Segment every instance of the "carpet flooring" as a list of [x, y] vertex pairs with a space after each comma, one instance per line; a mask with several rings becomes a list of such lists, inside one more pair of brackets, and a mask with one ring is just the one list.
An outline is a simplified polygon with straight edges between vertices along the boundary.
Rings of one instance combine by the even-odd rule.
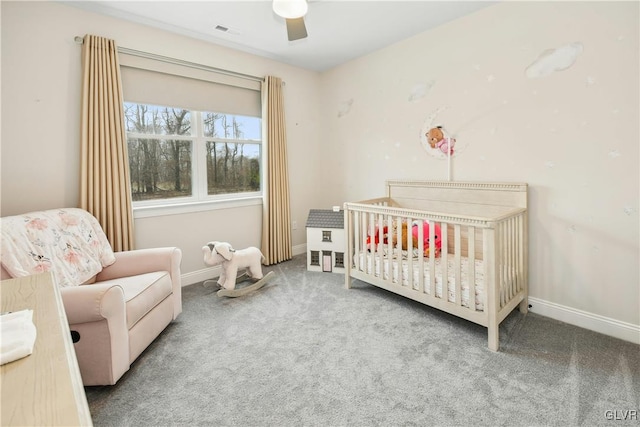
[[640, 425], [640, 346], [530, 313], [524, 316], [516, 310], [500, 325], [500, 353], [487, 350], [487, 329], [356, 280], [348, 291], [342, 274], [307, 272], [305, 255], [263, 270], [275, 272], [275, 278], [259, 291], [237, 299], [217, 297], [214, 288], [196, 284], [183, 288], [183, 313], [144, 352], [115, 386], [85, 388], [95, 426], [547, 426]]

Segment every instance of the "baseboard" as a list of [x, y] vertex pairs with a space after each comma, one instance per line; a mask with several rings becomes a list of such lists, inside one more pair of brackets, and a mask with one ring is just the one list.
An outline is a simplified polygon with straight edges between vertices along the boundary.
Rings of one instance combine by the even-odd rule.
[[292, 247], [292, 252], [294, 256], [298, 255], [305, 254], [307, 249], [307, 245], [305, 244], [301, 244]]
[[640, 325], [635, 325], [565, 306], [533, 297], [528, 297], [531, 312], [555, 319], [570, 324], [637, 344], [640, 344]]
[[186, 286], [206, 280], [215, 278], [219, 276], [221, 272], [221, 266], [217, 266], [215, 267], [210, 267], [203, 269], [183, 274], [181, 276], [182, 287]]
[[[221, 269], [220, 265], [215, 267], [210, 267], [203, 269], [187, 273], [181, 275], [182, 287], [187, 286], [192, 284], [201, 282], [209, 279], [216, 278], [220, 275]], [[304, 254], [306, 253], [306, 244], [300, 244], [292, 247], [292, 252], [293, 256]]]

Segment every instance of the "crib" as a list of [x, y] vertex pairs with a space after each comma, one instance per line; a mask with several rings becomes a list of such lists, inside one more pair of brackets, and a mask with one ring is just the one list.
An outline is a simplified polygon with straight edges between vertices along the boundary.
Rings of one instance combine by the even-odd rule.
[[[352, 279], [360, 280], [486, 327], [488, 331], [488, 348], [493, 351], [499, 350], [499, 325], [518, 305], [522, 314], [528, 311], [528, 254], [527, 183], [501, 183], [393, 180], [386, 183], [387, 193], [386, 197], [344, 204], [346, 240], [345, 275], [345, 287], [351, 288]], [[412, 230], [418, 238], [414, 240], [407, 230]]]

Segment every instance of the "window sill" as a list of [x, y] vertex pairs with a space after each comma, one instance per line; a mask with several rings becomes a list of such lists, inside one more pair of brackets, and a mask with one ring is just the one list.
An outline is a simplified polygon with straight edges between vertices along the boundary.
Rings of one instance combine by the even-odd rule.
[[262, 205], [262, 196], [257, 196], [253, 197], [239, 198], [211, 201], [182, 203], [161, 205], [149, 206], [133, 206], [133, 215], [134, 219], [143, 218], [172, 215], [176, 215], [222, 209], [228, 209], [259, 205]]

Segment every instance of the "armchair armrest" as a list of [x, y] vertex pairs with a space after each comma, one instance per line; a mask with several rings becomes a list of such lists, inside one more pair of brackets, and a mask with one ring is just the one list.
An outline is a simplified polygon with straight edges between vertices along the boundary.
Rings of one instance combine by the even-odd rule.
[[162, 248], [152, 248], [118, 252], [115, 253], [116, 261], [112, 264], [104, 268], [96, 277], [97, 282], [159, 271], [165, 271], [169, 272], [172, 283], [172, 289], [174, 296], [174, 319], [182, 312], [181, 297], [181, 273], [180, 268], [182, 257], [182, 253], [180, 249], [176, 247], [166, 247]]
[[130, 357], [129, 332], [127, 327], [125, 299], [123, 289], [117, 285], [106, 283], [104, 284], [92, 284], [61, 288], [60, 292], [70, 329], [77, 332], [80, 338], [74, 345], [84, 385], [92, 385], [113, 384], [130, 368]]
[[[116, 261], [112, 264], [104, 268], [96, 277], [97, 282], [159, 271], [168, 271], [171, 275], [173, 280], [175, 280], [174, 273], [179, 273], [181, 258], [181, 249], [174, 247], [167, 247], [163, 248], [155, 248], [143, 249], [119, 252], [115, 252]], [[178, 274], [178, 280], [180, 279]]]
[[124, 293], [121, 287], [113, 284], [94, 284], [72, 287], [64, 287], [60, 291], [67, 318], [70, 325], [99, 321], [106, 319], [121, 317], [123, 325], [126, 325], [125, 302]]

